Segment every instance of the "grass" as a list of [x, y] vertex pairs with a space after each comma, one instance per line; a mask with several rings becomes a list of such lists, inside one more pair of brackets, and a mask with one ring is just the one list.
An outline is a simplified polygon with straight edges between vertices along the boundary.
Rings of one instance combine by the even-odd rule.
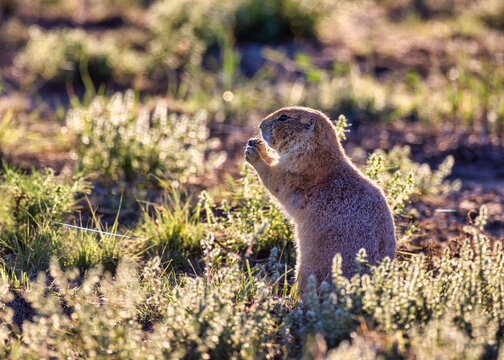
[[[2, 187], [5, 199], [3, 212], [7, 221], [0, 224], [3, 236], [0, 246], [3, 255], [2, 272], [4, 313], [1, 321], [4, 326], [12, 323], [11, 301], [22, 298], [31, 305], [33, 322], [25, 321], [5, 332], [1, 350], [8, 358], [29, 358], [38, 356], [141, 358], [159, 357], [178, 358], [272, 358], [310, 352], [308, 338], [318, 335], [331, 349], [347, 338], [361, 323], [356, 316], [383, 328], [376, 335], [385, 336], [397, 330], [422, 329], [443, 312], [445, 303], [476, 304], [489, 315], [500, 301], [494, 290], [500, 280], [500, 261], [489, 249], [489, 241], [483, 233], [484, 208], [475, 226], [467, 226], [467, 241], [460, 251], [460, 258], [452, 258], [447, 252], [441, 260], [435, 260], [435, 271], [426, 268], [423, 256], [413, 256], [410, 261], [388, 260], [371, 271], [371, 275], [357, 276], [350, 281], [341, 277], [336, 256], [333, 283], [325, 283], [320, 293], [313, 287], [300, 302], [293, 279], [294, 254], [292, 228], [281, 209], [264, 194], [255, 174], [245, 165], [242, 178], [231, 184], [229, 198], [216, 205], [207, 192], [201, 192], [197, 204], [185, 194], [172, 187], [161, 204], [146, 204], [140, 222], [133, 228], [119, 227], [118, 219], [105, 231], [130, 235], [123, 237], [62, 228], [56, 225], [63, 220], [72, 221], [76, 195], [87, 192], [90, 186], [78, 178], [70, 182], [48, 171], [23, 174], [9, 167], [5, 167]], [[452, 187], [442, 181], [450, 172], [450, 163], [437, 171], [418, 171], [420, 165], [408, 160], [408, 150], [395, 149], [389, 153], [373, 153], [366, 170], [382, 183], [392, 205], [404, 207], [412, 190]], [[473, 276], [485, 276], [486, 295], [477, 295], [479, 290], [471, 288]], [[399, 175], [385, 175], [394, 165], [408, 172], [409, 188], [399, 185], [405, 179]], [[347, 121], [341, 116], [337, 122], [339, 135], [344, 137]], [[92, 227], [102, 229], [100, 219], [92, 212]], [[488, 261], [495, 262], [495, 271], [487, 267], [484, 274], [481, 269]], [[452, 315], [455, 320], [466, 308], [455, 308]], [[468, 294], [456, 292], [457, 286], [470, 289]], [[471, 265], [473, 257], [478, 258], [480, 267]], [[358, 261], [365, 267], [365, 252]], [[421, 181], [416, 181], [413, 173], [421, 175]], [[468, 274], [460, 278], [460, 267]]]
[[[428, 248], [411, 251], [414, 236], [425, 236], [417, 217], [433, 221], [439, 214], [430, 215], [429, 199], [446, 200], [461, 187], [450, 175], [456, 161], [447, 144], [431, 159], [437, 166], [417, 162], [419, 140], [407, 132], [417, 126], [429, 130], [426, 136], [466, 132], [470, 141], [498, 147], [504, 133], [504, 76], [502, 64], [502, 6], [494, 1], [381, 1], [356, 4], [348, 1], [302, 0], [251, 1], [129, 0], [96, 2], [23, 0], [0, 3], [0, 107], [0, 153], [4, 162], [0, 180], [0, 357], [12, 359], [50, 358], [177, 359], [381, 358], [390, 359], [499, 358], [503, 351], [504, 305], [502, 244], [484, 231], [494, 208], [483, 206], [473, 213], [450, 247], [434, 257]], [[317, 289], [312, 281], [309, 291], [300, 298], [294, 278], [295, 256], [293, 226], [279, 205], [267, 195], [253, 170], [242, 162], [242, 137], [252, 136], [260, 117], [284, 104], [312, 106], [332, 115], [341, 138], [358, 143], [360, 127], [377, 129], [372, 151], [362, 156], [363, 171], [383, 188], [398, 225], [399, 256], [350, 279], [341, 277], [340, 258], [335, 256], [332, 278]], [[401, 145], [380, 150], [384, 129], [391, 129], [401, 123]], [[66, 227], [61, 222], [114, 234], [106, 234]], [[356, 259], [360, 267], [368, 267], [364, 251]], [[357, 134], [348, 134], [350, 122]]]
[[29, 28], [29, 40], [24, 51], [15, 59], [16, 65], [29, 72], [35, 78], [28, 78], [26, 82], [31, 82], [38, 77], [46, 81], [61, 82], [77, 82], [84, 76], [91, 74], [91, 78], [95, 81], [100, 82], [112, 77], [119, 83], [131, 81], [134, 77], [146, 71], [147, 61], [144, 54], [138, 52], [127, 46], [120, 46], [116, 36], [109, 34], [101, 38], [91, 35], [80, 29], [45, 31], [37, 26]]
[[182, 194], [173, 189], [166, 196], [162, 204], [147, 204], [144, 208], [142, 217], [138, 225], [135, 235], [143, 240], [139, 251], [139, 255], [148, 259], [158, 255], [162, 265], [171, 267], [177, 269], [191, 270], [188, 260], [196, 255], [201, 255], [200, 245], [200, 241], [204, 236], [204, 225], [200, 221], [200, 207], [192, 209], [190, 205], [190, 199], [182, 200]]
[[[340, 259], [336, 256], [332, 282], [324, 283], [319, 293], [313, 284], [301, 303], [287, 290], [275, 296], [275, 285], [284, 267], [273, 254], [266, 263], [253, 266], [234, 261], [217, 264], [204, 257], [208, 271], [200, 275], [177, 275], [163, 267], [158, 255], [138, 265], [123, 258], [112, 276], [100, 268], [91, 269], [82, 277], [75, 271], [62, 272], [54, 259], [50, 266], [51, 286], [42, 272], [22, 293], [35, 311], [34, 322], [23, 322], [23, 337], [7, 337], [8, 331], [4, 331], [3, 354], [11, 358], [30, 358], [34, 356], [112, 356], [116, 358], [148, 358], [152, 355], [171, 358], [194, 358], [219, 357], [248, 358], [285, 356], [333, 349], [328, 356], [348, 356], [360, 344], [374, 355], [397, 356], [404, 358], [423, 350], [425, 338], [432, 344], [427, 353], [442, 357], [454, 350], [459, 356], [476, 357], [497, 355], [502, 324], [502, 256], [499, 242], [493, 247], [483, 231], [485, 209], [481, 209], [480, 218], [466, 228], [466, 241], [456, 256], [448, 251], [429, 268], [423, 255], [415, 255], [408, 261], [386, 261], [372, 270], [370, 275], [357, 275], [349, 280], [340, 275]], [[2, 296], [5, 311], [2, 319], [4, 326], [12, 321], [12, 310], [6, 306], [13, 300], [8, 283], [4, 282]], [[353, 335], [352, 345], [337, 346], [357, 330], [361, 329], [360, 335]]]

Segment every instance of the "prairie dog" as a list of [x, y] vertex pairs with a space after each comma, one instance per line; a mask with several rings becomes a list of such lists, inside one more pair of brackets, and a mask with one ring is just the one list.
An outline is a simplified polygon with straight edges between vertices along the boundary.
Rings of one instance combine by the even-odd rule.
[[[245, 150], [245, 158], [256, 170], [263, 184], [285, 209], [287, 213], [294, 221], [296, 230], [296, 250], [297, 254], [296, 275], [299, 282], [306, 284], [306, 280], [310, 275], [314, 275], [318, 283], [330, 279], [333, 259], [338, 252], [342, 257], [342, 270], [344, 276], [351, 277], [356, 271], [355, 257], [359, 249], [366, 248], [369, 264], [375, 264], [386, 257], [394, 258], [396, 245], [394, 220], [382, 190], [360, 172], [346, 155], [337, 136], [336, 129], [328, 117], [317, 110], [301, 107], [285, 107], [269, 115], [260, 123], [262, 139], [250, 139]], [[278, 153], [278, 158], [274, 158], [269, 155], [265, 143]]]

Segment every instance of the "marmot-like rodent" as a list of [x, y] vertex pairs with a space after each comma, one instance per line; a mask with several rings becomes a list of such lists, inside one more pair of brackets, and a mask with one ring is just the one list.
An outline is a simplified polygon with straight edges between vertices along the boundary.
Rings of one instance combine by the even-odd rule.
[[330, 279], [333, 259], [336, 253], [341, 253], [343, 276], [351, 277], [356, 271], [356, 255], [359, 249], [365, 248], [369, 264], [375, 264], [385, 257], [394, 258], [396, 245], [394, 221], [389, 207], [381, 189], [359, 171], [345, 154], [337, 135], [335, 127], [327, 116], [317, 110], [301, 107], [285, 107], [267, 116], [260, 124], [262, 137], [269, 146], [277, 152], [278, 158], [270, 157], [265, 144], [261, 139], [250, 139], [245, 152], [246, 160], [255, 168], [262, 182], [273, 196], [281, 203], [296, 225], [296, 247], [297, 255], [296, 278], [306, 286], [306, 278], [314, 274], [318, 284], [322, 281]]

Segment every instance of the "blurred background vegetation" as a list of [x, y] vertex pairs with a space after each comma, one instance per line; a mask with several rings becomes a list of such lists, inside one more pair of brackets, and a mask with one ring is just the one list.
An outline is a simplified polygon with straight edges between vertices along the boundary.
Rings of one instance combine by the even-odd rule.
[[[504, 8], [501, 1], [426, 0], [368, 1], [294, 0], [257, 1], [186, 0], [172, 1], [112, 1], [2, 0], [0, 7], [1, 20], [0, 43], [0, 116], [10, 113], [3, 124], [2, 152], [14, 158], [14, 153], [31, 158], [43, 153], [63, 167], [72, 159], [81, 165], [91, 161], [84, 148], [95, 148], [95, 162], [98, 155], [123, 157], [127, 155], [115, 148], [101, 149], [99, 144], [81, 144], [95, 131], [101, 131], [96, 119], [88, 113], [85, 129], [77, 129], [70, 124], [78, 122], [76, 115], [87, 116], [77, 108], [94, 107], [117, 91], [134, 90], [136, 103], [127, 121], [134, 125], [136, 115], [154, 108], [162, 100], [170, 112], [192, 116], [203, 111], [211, 134], [225, 142], [228, 155], [235, 156], [240, 129], [251, 132], [262, 116], [281, 105], [298, 104], [319, 108], [335, 118], [343, 113], [355, 129], [364, 124], [417, 124], [434, 133], [445, 131], [467, 134], [500, 145], [504, 129], [502, 17]], [[14, 139], [26, 136], [31, 138], [29, 146], [17, 147]], [[125, 168], [123, 174], [109, 174], [105, 177], [124, 176], [131, 180], [135, 175]], [[156, 147], [163, 135], [155, 135], [150, 145], [143, 139], [144, 145]], [[152, 171], [152, 164], [141, 170], [133, 165], [131, 171]], [[25, 168], [35, 164], [28, 160]]]
[[[500, 250], [504, 229], [504, 1], [493, 0], [0, 0], [0, 157], [3, 163], [0, 182], [0, 327], [0, 354], [10, 358], [70, 357], [160, 358], [271, 358], [292, 357], [323, 358], [329, 349], [342, 345], [329, 356], [336, 358], [415, 357], [494, 358], [503, 353], [503, 262]], [[288, 104], [318, 108], [334, 119], [348, 153], [361, 169], [383, 187], [397, 220], [399, 249], [396, 260], [377, 268], [371, 279], [364, 277], [347, 282], [339, 277], [337, 266], [332, 285], [298, 303], [293, 276], [295, 257], [292, 226], [278, 205], [268, 197], [251, 169], [242, 163], [245, 141], [258, 134], [257, 125], [266, 114]], [[119, 237], [64, 228], [61, 222], [124, 234]]]

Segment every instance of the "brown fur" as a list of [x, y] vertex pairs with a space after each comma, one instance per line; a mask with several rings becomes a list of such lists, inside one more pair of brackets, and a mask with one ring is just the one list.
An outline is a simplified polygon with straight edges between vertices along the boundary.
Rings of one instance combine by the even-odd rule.
[[[267, 189], [283, 206], [296, 225], [296, 242], [297, 258], [296, 273], [299, 280], [304, 282], [308, 276], [315, 275], [318, 283], [330, 278], [333, 258], [337, 252], [342, 255], [342, 271], [345, 276], [349, 277], [356, 273], [355, 256], [360, 248], [365, 248], [370, 263], [375, 264], [385, 257], [393, 258], [395, 254], [395, 237], [394, 224], [391, 212], [381, 189], [359, 171], [346, 155], [340, 143], [334, 126], [326, 115], [316, 110], [300, 107], [287, 107], [274, 112], [264, 119], [260, 125], [263, 139], [278, 153], [278, 158], [270, 157], [265, 144], [261, 139], [250, 139], [244, 155], [248, 162], [253, 165]], [[286, 120], [280, 120], [281, 115], [288, 116]]]

